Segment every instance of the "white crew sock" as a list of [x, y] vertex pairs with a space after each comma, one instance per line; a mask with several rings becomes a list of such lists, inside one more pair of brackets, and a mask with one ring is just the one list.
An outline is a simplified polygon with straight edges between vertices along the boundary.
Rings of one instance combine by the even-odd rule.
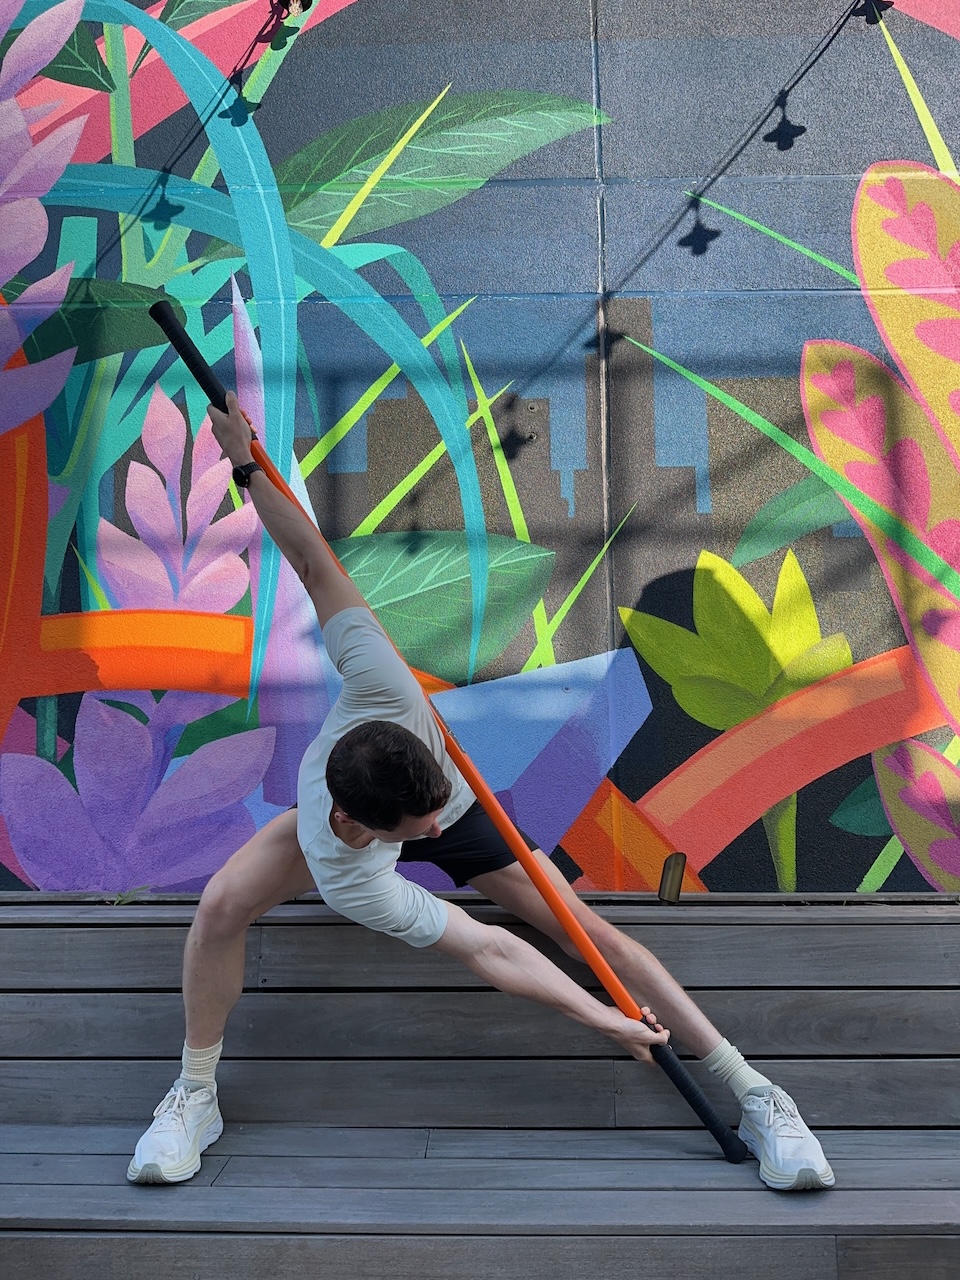
[[751, 1090], [758, 1087], [769, 1086], [773, 1083], [747, 1063], [737, 1048], [724, 1039], [703, 1061], [710, 1071], [715, 1074], [729, 1086], [741, 1103]]
[[222, 1053], [223, 1039], [215, 1045], [207, 1048], [195, 1049], [184, 1043], [182, 1055], [181, 1079], [211, 1085], [215, 1084], [216, 1068]]

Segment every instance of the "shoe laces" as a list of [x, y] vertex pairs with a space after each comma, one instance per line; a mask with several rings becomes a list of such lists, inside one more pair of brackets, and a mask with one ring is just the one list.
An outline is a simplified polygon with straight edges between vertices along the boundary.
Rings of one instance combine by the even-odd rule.
[[170, 1129], [184, 1127], [184, 1113], [192, 1094], [200, 1092], [196, 1090], [190, 1091], [183, 1084], [173, 1087], [153, 1112], [157, 1122], [154, 1127], [154, 1132], [159, 1132]]
[[759, 1099], [766, 1104], [765, 1122], [768, 1127], [772, 1127], [778, 1136], [800, 1138], [804, 1136], [803, 1122], [793, 1099], [778, 1087], [774, 1087]]

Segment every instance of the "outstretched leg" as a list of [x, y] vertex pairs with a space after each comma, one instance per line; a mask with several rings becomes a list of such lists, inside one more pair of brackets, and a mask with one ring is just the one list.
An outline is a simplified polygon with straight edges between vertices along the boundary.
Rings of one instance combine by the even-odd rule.
[[[554, 864], [539, 849], [535, 854], [605, 959], [640, 1003], [649, 1004], [662, 1024], [731, 1087], [743, 1110], [739, 1134], [760, 1163], [760, 1176], [767, 1185], [780, 1190], [823, 1189], [834, 1185], [834, 1175], [815, 1136], [809, 1131], [790, 1096], [749, 1065], [722, 1035], [651, 952], [597, 914], [577, 897]], [[581, 956], [524, 870], [517, 863], [471, 878], [472, 887], [546, 934], [573, 957]]]

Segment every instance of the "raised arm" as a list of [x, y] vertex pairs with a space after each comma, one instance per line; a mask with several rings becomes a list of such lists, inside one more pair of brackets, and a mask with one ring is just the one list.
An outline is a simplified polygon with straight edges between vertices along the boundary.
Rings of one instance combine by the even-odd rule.
[[[347, 608], [365, 605], [365, 601], [348, 576], [343, 572], [322, 536], [308, 518], [258, 469], [250, 475], [249, 492], [263, 525], [305, 586], [314, 605], [321, 628], [336, 614]], [[253, 461], [251, 449], [251, 428], [241, 413], [235, 394], [227, 392], [228, 413], [224, 413], [211, 405], [208, 409], [214, 435], [234, 467], [243, 466]]]

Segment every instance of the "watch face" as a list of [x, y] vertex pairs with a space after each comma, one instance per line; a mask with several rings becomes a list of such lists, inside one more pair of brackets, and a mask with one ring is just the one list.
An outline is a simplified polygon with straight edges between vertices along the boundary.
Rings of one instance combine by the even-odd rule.
[[249, 473], [246, 467], [238, 467], [233, 468], [232, 476], [235, 484], [240, 488], [245, 488], [249, 486]]

